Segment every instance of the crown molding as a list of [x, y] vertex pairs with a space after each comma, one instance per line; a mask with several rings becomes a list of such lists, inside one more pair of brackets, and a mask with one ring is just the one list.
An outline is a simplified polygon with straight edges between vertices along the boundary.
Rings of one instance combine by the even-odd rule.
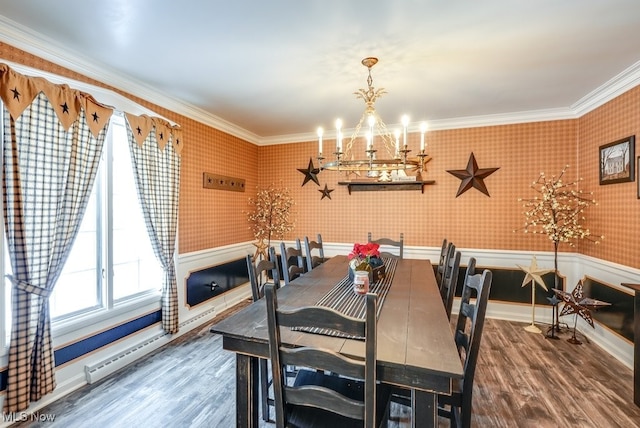
[[576, 114], [579, 117], [597, 108], [637, 86], [640, 84], [640, 60], [634, 64], [585, 96], [572, 105], [571, 108]]
[[[551, 109], [519, 112], [500, 114], [464, 117], [447, 119], [433, 120], [429, 120], [429, 131], [481, 127], [514, 124], [571, 119], [575, 119], [578, 117], [573, 110], [566, 108]], [[317, 135], [314, 131], [308, 133], [294, 134], [269, 137], [263, 137], [258, 144], [262, 146], [289, 143], [311, 141], [317, 141]], [[420, 124], [416, 123], [408, 126], [408, 132], [420, 132]], [[349, 128], [343, 130], [344, 135], [350, 135], [355, 132], [355, 128]], [[326, 139], [331, 139], [335, 138], [335, 133], [328, 133], [324, 135]], [[387, 125], [391, 128], [397, 125]]]
[[[87, 61], [80, 55], [60, 45], [55, 41], [0, 15], [0, 40], [32, 54], [138, 97], [179, 114], [207, 125], [226, 133], [259, 146], [315, 141], [318, 137], [314, 132], [263, 137], [249, 131], [181, 100], [164, 95], [156, 89], [146, 84], [114, 71], [106, 64], [99, 64]], [[569, 107], [530, 111], [434, 120], [429, 122], [430, 130], [444, 130], [558, 120], [576, 119], [640, 84], [640, 61], [639, 61], [580, 99]], [[409, 132], [417, 132], [420, 126], [416, 124], [409, 128]], [[354, 129], [345, 129], [344, 133], [352, 133]]]

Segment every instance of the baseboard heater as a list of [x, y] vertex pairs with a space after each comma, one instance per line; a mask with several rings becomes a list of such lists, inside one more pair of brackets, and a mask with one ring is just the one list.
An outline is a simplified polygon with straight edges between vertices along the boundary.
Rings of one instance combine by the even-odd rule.
[[[122, 368], [134, 362], [167, 343], [168, 342], [162, 339], [169, 335], [163, 331], [154, 336], [147, 339], [143, 342], [114, 354], [106, 359], [91, 365], [85, 365], [85, 376], [88, 384], [92, 384], [100, 380]], [[202, 318], [207, 317], [216, 312], [216, 308], [212, 308], [178, 325], [180, 329], [194, 323]]]

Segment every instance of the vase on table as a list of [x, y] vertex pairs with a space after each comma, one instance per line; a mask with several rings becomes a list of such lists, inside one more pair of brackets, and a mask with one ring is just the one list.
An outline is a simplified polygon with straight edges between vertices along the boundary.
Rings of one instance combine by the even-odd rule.
[[355, 275], [355, 271], [364, 271], [368, 272], [369, 280], [370, 283], [376, 282], [384, 277], [385, 272], [385, 268], [384, 263], [382, 259], [377, 257], [371, 257], [368, 262], [364, 261], [359, 261], [355, 259], [351, 260], [349, 264], [348, 271], [349, 279], [353, 282]]
[[364, 270], [358, 270], [354, 272], [353, 287], [355, 294], [365, 294], [369, 292], [370, 284], [370, 271]]

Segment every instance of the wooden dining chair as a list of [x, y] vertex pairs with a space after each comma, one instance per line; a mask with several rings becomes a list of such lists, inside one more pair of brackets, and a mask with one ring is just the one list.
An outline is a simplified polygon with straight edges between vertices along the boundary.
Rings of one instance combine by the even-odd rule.
[[380, 255], [381, 257], [392, 258], [396, 258], [403, 259], [404, 243], [404, 235], [402, 232], [398, 241], [388, 238], [384, 238], [372, 239], [372, 233], [368, 231], [368, 242], [378, 243], [381, 246], [389, 247], [393, 247], [397, 248], [396, 252], [385, 251], [381, 250]]
[[285, 286], [305, 272], [304, 256], [300, 240], [296, 239], [296, 247], [286, 247], [285, 243], [281, 241], [280, 248], [281, 267], [282, 269], [283, 279]]
[[[457, 321], [454, 336], [457, 347], [462, 360], [464, 373], [461, 381], [453, 383], [453, 390], [452, 395], [438, 395], [438, 415], [449, 418], [452, 426], [469, 428], [471, 421], [473, 384], [489, 296], [492, 280], [492, 272], [486, 269], [480, 274], [466, 274], [462, 293], [460, 310]], [[475, 272], [475, 259], [469, 261], [473, 265], [472, 269], [467, 268], [468, 273]], [[475, 298], [471, 301], [473, 293]]]
[[305, 236], [305, 245], [306, 257], [307, 271], [310, 271], [314, 268], [326, 261], [321, 234], [317, 234], [317, 240], [309, 240], [309, 236]]
[[279, 271], [275, 251], [272, 246], [268, 250], [269, 259], [265, 260], [261, 260], [254, 264], [253, 257], [247, 254], [246, 258], [249, 280], [252, 292], [252, 300], [256, 301], [264, 297], [264, 287], [268, 282], [270, 280], [279, 287]]
[[461, 253], [455, 249], [455, 245], [450, 245], [445, 264], [445, 268], [440, 289], [440, 293], [444, 304], [448, 319], [451, 319], [452, 306], [458, 281]]
[[442, 266], [438, 265], [438, 271], [436, 274], [436, 280], [441, 294], [442, 294], [444, 285], [445, 276], [445, 272], [447, 268], [447, 264], [449, 263], [450, 258], [455, 256], [455, 252], [456, 248], [454, 244], [450, 242], [448, 242], [442, 264]]
[[437, 283], [440, 288], [442, 281], [442, 277], [444, 272], [446, 257], [449, 251], [449, 246], [451, 243], [445, 238], [442, 243], [439, 259], [438, 265], [436, 266], [435, 273]]
[[[250, 285], [252, 292], [252, 299], [254, 302], [263, 298], [266, 285], [269, 284], [269, 279], [271, 279], [271, 284], [276, 287], [280, 286], [278, 267], [277, 260], [273, 246], [268, 249], [269, 260], [261, 260], [256, 264], [254, 264], [253, 258], [250, 254], [246, 256], [246, 260]], [[269, 389], [273, 380], [269, 377], [268, 362], [266, 359], [259, 359], [259, 372], [262, 416], [264, 421], [270, 421], [270, 406], [274, 406], [274, 400], [269, 397]]]
[[[265, 292], [266, 297], [270, 352], [276, 412], [276, 427], [326, 427], [330, 428], [345, 427], [376, 427], [388, 420], [389, 389], [385, 384], [376, 384], [376, 338], [377, 322], [376, 318], [377, 296], [371, 293], [366, 295], [363, 302], [366, 306], [366, 315], [364, 320], [350, 317], [332, 309], [319, 306], [279, 309], [277, 296], [279, 292], [271, 285], [267, 285]], [[326, 328], [352, 336], [364, 337], [365, 359], [348, 358], [330, 349], [315, 346], [293, 347], [283, 345], [281, 338], [292, 327], [311, 327]], [[286, 384], [282, 366], [293, 365], [300, 369], [292, 385]]]

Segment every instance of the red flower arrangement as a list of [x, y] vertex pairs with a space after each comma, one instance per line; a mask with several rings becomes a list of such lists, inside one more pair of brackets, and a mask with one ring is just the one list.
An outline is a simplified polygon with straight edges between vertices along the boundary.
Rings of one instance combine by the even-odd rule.
[[366, 244], [355, 243], [353, 248], [348, 257], [349, 260], [352, 260], [352, 265], [355, 270], [371, 270], [371, 258], [380, 258], [379, 244], [370, 242]]

